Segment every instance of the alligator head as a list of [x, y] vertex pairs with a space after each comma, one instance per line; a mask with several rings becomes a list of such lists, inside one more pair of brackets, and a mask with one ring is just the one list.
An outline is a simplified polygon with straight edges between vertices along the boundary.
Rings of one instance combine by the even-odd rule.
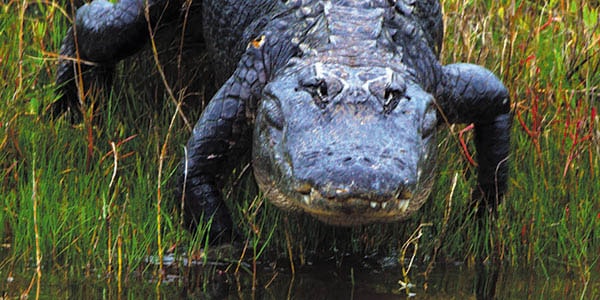
[[[427, 198], [433, 182], [435, 163], [437, 112], [432, 95], [425, 91], [413, 70], [402, 61], [402, 51], [386, 38], [383, 9], [366, 9], [330, 6], [324, 8], [322, 23], [317, 22], [299, 45], [302, 54], [292, 58], [276, 72], [264, 89], [256, 117], [253, 150], [253, 167], [258, 184], [273, 204], [288, 210], [302, 210], [325, 222], [338, 225], [355, 225], [376, 222], [390, 222], [404, 219], [420, 208]], [[361, 30], [356, 30], [350, 23], [361, 19]]]

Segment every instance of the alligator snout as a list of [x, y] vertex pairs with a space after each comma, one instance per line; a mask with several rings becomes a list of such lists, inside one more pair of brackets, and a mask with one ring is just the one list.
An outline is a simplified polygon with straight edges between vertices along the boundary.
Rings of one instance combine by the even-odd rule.
[[383, 203], [392, 199], [407, 198], [416, 185], [417, 172], [414, 167], [408, 166], [402, 157], [383, 157], [370, 154], [363, 151], [356, 151], [356, 153], [334, 153], [330, 152], [322, 153], [298, 153], [298, 157], [292, 160], [293, 175], [298, 183], [296, 190], [304, 195], [311, 195], [320, 197], [326, 200], [343, 202], [349, 199], [360, 199], [370, 202]]
[[[330, 140], [332, 144], [316, 150], [316, 144], [309, 142], [294, 146], [295, 151], [288, 152], [287, 160], [290, 165], [291, 174], [286, 180], [291, 189], [289, 195], [297, 200], [292, 201], [303, 210], [310, 213], [325, 222], [340, 225], [351, 225], [382, 221], [394, 221], [404, 219], [420, 206], [423, 197], [415, 197], [423, 192], [419, 189], [418, 156], [414, 149], [407, 150], [400, 147], [386, 147], [383, 142], [358, 143], [352, 146], [342, 145]], [[302, 145], [310, 148], [301, 149]]]

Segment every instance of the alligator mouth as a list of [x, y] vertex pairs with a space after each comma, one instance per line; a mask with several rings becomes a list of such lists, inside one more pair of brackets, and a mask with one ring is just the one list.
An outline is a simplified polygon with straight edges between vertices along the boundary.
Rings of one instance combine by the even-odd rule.
[[352, 226], [376, 223], [385, 223], [402, 221], [407, 219], [420, 209], [428, 197], [430, 190], [429, 186], [414, 192], [405, 189], [392, 196], [364, 196], [348, 195], [345, 190], [335, 190], [340, 196], [324, 196], [315, 188], [306, 185], [288, 193], [284, 193], [274, 185], [269, 184], [269, 187], [263, 186], [261, 188], [271, 203], [285, 210], [306, 212], [324, 223], [341, 226]]
[[324, 196], [316, 189], [311, 187], [308, 192], [306, 188], [299, 188], [295, 190], [301, 195], [302, 205], [308, 207], [324, 207], [328, 206], [334, 209], [348, 207], [361, 209], [361, 213], [364, 213], [363, 209], [369, 209], [375, 211], [396, 211], [405, 212], [408, 208], [413, 195], [411, 191], [405, 190], [398, 192], [396, 196], [390, 199], [383, 197], [366, 197], [370, 200], [360, 197], [345, 196], [349, 193], [344, 189], [337, 189], [336, 191], [337, 197], [328, 197]]

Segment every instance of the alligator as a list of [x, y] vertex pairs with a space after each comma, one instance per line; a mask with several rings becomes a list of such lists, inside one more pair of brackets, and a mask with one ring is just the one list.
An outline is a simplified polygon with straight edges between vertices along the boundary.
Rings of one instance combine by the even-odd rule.
[[[177, 199], [184, 199], [184, 219], [192, 231], [207, 219], [212, 218], [211, 235], [216, 236], [232, 233], [235, 229], [221, 191], [223, 183], [244, 160], [250, 160], [256, 182], [271, 203], [285, 210], [307, 213], [326, 223], [343, 226], [404, 220], [420, 209], [430, 194], [436, 173], [437, 159], [436, 132], [446, 124], [474, 124], [478, 179], [472, 194], [479, 215], [496, 211], [507, 189], [511, 104], [508, 90], [492, 72], [480, 66], [464, 63], [443, 65], [439, 62], [443, 33], [442, 11], [438, 0], [224, 0], [200, 1], [201, 21], [202, 28], [206, 50], [210, 55], [222, 85], [204, 109], [187, 144], [185, 157], [182, 161]], [[60, 62], [57, 79], [62, 97], [51, 107], [55, 114], [78, 109], [86, 89], [98, 78], [109, 78], [115, 63], [140, 50], [151, 37], [151, 29], [162, 20], [177, 18], [188, 4], [174, 0], [122, 0], [115, 4], [102, 0], [95, 0], [77, 10], [76, 19], [61, 47], [61, 55], [93, 63], [84, 67], [89, 71], [77, 85], [81, 68], [72, 58]]]

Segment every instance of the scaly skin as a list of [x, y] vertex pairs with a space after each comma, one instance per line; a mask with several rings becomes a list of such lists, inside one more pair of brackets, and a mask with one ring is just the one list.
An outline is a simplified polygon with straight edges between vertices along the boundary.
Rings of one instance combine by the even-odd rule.
[[[204, 38], [223, 84], [201, 115], [187, 144], [188, 157], [182, 162], [181, 193], [185, 200], [185, 219], [191, 229], [212, 216], [212, 238], [225, 236], [234, 229], [220, 191], [225, 177], [251, 153], [254, 174], [260, 188], [274, 204], [288, 210], [304, 211], [327, 223], [345, 225], [398, 221], [407, 218], [421, 207], [430, 193], [436, 169], [436, 131], [442, 125], [449, 123], [475, 123], [478, 166], [478, 186], [472, 196], [484, 208], [480, 212], [494, 211], [506, 191], [510, 124], [510, 101], [507, 89], [489, 70], [470, 64], [441, 65], [438, 60], [443, 32], [439, 1], [389, 0], [294, 0], [286, 1], [264, 0], [252, 1], [222, 0], [202, 2]], [[122, 2], [111, 9], [114, 21], [97, 22], [98, 13], [106, 8], [94, 7], [96, 2], [79, 10], [77, 24], [79, 57], [98, 62], [97, 70], [108, 67], [138, 49], [148, 33], [140, 29], [140, 1]], [[88, 37], [86, 24], [101, 24], [99, 32], [124, 32], [119, 37], [101, 41]], [[64, 111], [65, 103], [73, 103], [75, 88], [67, 83], [54, 112]], [[93, 51], [109, 41], [116, 52]], [[59, 82], [67, 82], [74, 75], [63, 72], [59, 70]], [[66, 37], [64, 49], [75, 49], [73, 38]], [[173, 7], [162, 1], [153, 1], [151, 7]]]
[[102, 0], [96, 0], [78, 9], [74, 25], [68, 31], [62, 43], [60, 54], [59, 66], [57, 72], [56, 83], [60, 88], [60, 98], [49, 106], [50, 113], [55, 117], [69, 111], [71, 118], [75, 121], [80, 119], [81, 104], [93, 89], [108, 90], [112, 81], [112, 77], [116, 63], [142, 49], [149, 37], [149, 32], [145, 9], [148, 8], [148, 18], [152, 25], [162, 18], [166, 20], [174, 19], [181, 4], [176, 0], [165, 1], [161, 0], [123, 0], [115, 4]]

